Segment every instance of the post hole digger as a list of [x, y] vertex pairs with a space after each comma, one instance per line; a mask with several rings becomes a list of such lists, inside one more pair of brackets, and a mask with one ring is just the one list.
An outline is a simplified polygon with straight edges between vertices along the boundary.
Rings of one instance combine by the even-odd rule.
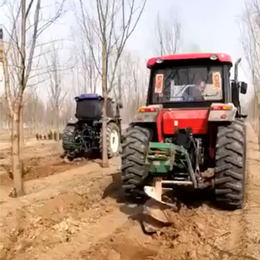
[[[131, 196], [139, 196], [148, 195], [151, 199], [146, 202], [144, 206], [145, 212], [157, 221], [166, 223], [171, 221], [168, 209], [178, 210], [174, 198], [164, 197], [168, 190], [173, 190], [180, 187], [185, 192], [210, 187], [214, 194], [215, 203], [220, 207], [231, 210], [241, 208], [243, 204], [244, 192], [246, 145], [246, 130], [244, 120], [247, 115], [243, 113], [240, 105], [239, 94], [247, 94], [247, 83], [238, 81], [238, 65], [241, 60], [240, 58], [235, 64], [234, 80], [230, 80], [230, 70], [233, 64], [228, 54], [196, 53], [194, 54], [177, 54], [149, 59], [147, 66], [151, 70], [146, 106], [140, 108], [135, 119], [129, 126], [126, 133], [123, 145], [121, 173], [122, 183], [125, 193]], [[153, 226], [143, 223], [146, 231], [154, 231]], [[206, 173], [211, 169], [213, 174]]]

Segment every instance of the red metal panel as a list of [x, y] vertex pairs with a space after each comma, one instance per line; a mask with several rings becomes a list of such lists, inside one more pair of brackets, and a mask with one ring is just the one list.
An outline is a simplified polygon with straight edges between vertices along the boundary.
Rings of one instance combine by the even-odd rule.
[[164, 142], [163, 137], [162, 127], [163, 111], [161, 107], [157, 116], [156, 122], [157, 126], [157, 130], [158, 140], [160, 142]]
[[183, 54], [177, 54], [158, 57], [154, 57], [148, 60], [147, 67], [150, 68], [156, 63], [156, 59], [167, 60], [180, 60], [197, 59], [208, 59], [213, 55], [217, 55], [220, 62], [227, 62], [232, 63], [232, 59], [231, 59], [230, 55], [223, 53], [187, 53]]
[[175, 127], [182, 128], [186, 128], [191, 127], [193, 130], [193, 134], [206, 134], [208, 131], [208, 120], [209, 110], [207, 109], [200, 109], [198, 110], [164, 110], [163, 113], [163, 133], [166, 135], [170, 135], [174, 134], [174, 129]]

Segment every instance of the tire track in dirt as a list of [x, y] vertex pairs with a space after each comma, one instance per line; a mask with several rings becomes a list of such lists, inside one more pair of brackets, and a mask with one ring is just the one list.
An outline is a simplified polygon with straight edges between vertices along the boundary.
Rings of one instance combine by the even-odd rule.
[[[199, 244], [193, 252], [193, 257], [187, 259], [210, 259], [219, 260], [217, 259], [229, 260], [260, 260], [260, 200], [260, 152], [257, 143], [257, 139], [255, 134], [250, 126], [248, 126], [247, 137], [247, 160], [245, 196], [245, 204], [244, 209], [231, 212], [218, 210], [211, 207], [202, 206], [195, 210], [196, 213], [187, 221], [199, 224], [199, 231], [201, 235], [199, 239]], [[184, 250], [180, 254], [181, 255], [185, 254]], [[181, 257], [175, 259], [186, 259]], [[203, 213], [203, 207], [205, 210]], [[164, 259], [159, 257], [158, 259]]]
[[6, 216], [9, 212], [18, 208], [24, 207], [28, 205], [34, 204], [38, 202], [47, 200], [52, 197], [56, 196], [57, 194], [66, 192], [68, 190], [73, 190], [75, 191], [80, 190], [83, 192], [88, 189], [89, 183], [97, 182], [101, 180], [104, 176], [109, 175], [117, 171], [117, 160], [113, 160], [110, 165], [111, 167], [103, 171], [98, 164], [94, 163], [90, 163], [89, 165], [80, 167], [76, 169], [72, 169], [61, 173], [43, 178], [30, 181], [25, 183], [25, 188], [27, 195], [18, 199], [13, 199], [9, 198], [8, 201], [1, 206], [0, 217], [2, 218]]
[[[137, 220], [140, 207], [131, 207], [117, 201], [120, 196], [118, 181], [101, 173], [93, 173], [89, 179], [81, 179], [66, 186], [68, 195], [60, 195], [63, 200], [59, 201], [59, 195], [55, 195], [52, 201], [44, 201], [31, 205], [32, 209], [28, 206], [26, 210], [22, 209], [16, 217], [21, 220], [25, 219], [20, 228], [14, 228], [18, 234], [18, 240], [13, 243], [11, 238], [8, 257], [0, 259], [24, 260], [28, 259], [55, 260], [86, 260], [90, 259], [101, 260], [190, 260], [260, 260], [260, 215], [259, 200], [260, 194], [259, 153], [256, 149], [256, 138], [249, 126], [248, 137], [247, 177], [246, 192], [246, 205], [243, 211], [228, 212], [217, 210], [205, 202], [201, 204], [184, 206], [179, 213], [174, 215], [174, 222], [171, 227], [164, 228], [157, 234], [148, 237], [144, 234]], [[80, 183], [90, 181], [87, 185], [80, 186]], [[12, 218], [8, 217], [5, 222], [12, 222]], [[62, 181], [58, 184], [62, 187]]]
[[245, 204], [243, 209], [235, 212], [229, 212], [228, 225], [230, 228], [229, 235], [226, 239], [226, 244], [223, 240], [222, 246], [224, 255], [230, 259], [245, 260], [256, 260], [260, 259], [260, 200], [259, 202], [260, 194], [260, 152], [258, 149], [257, 139], [251, 127], [248, 125], [247, 144], [247, 157], [246, 176], [245, 199]]
[[101, 240], [110, 236], [115, 233], [118, 228], [124, 226], [128, 220], [128, 216], [117, 208], [110, 213], [109, 213], [93, 222], [83, 226], [81, 230], [73, 240], [69, 243], [59, 245], [50, 250], [43, 254], [37, 259], [42, 260], [53, 260], [68, 259], [72, 259], [74, 253], [80, 251], [87, 250], [93, 245], [97, 244]]
[[[77, 173], [72, 176], [67, 175], [67, 179], [65, 181], [60, 177], [59, 185], [62, 190], [50, 191], [56, 185], [53, 182], [49, 190], [41, 191], [41, 194], [35, 202], [35, 196], [29, 199], [30, 195], [22, 198], [23, 202], [22, 204], [8, 203], [4, 204], [5, 208], [1, 213], [1, 259], [39, 259], [44, 252], [56, 252], [55, 247], [62, 248], [60, 252], [69, 252], [69, 247], [73, 252], [75, 245], [84, 243], [86, 236], [91, 241], [94, 234], [107, 230], [102, 226], [95, 224], [101, 221], [105, 226], [109, 226], [112, 222], [111, 228], [113, 233], [113, 225], [116, 227], [127, 220], [127, 216], [119, 211], [115, 199], [106, 196], [118, 197], [118, 195], [112, 195], [118, 193], [118, 182], [113, 180], [115, 175], [110, 174], [115, 173], [117, 167], [113, 166], [109, 169], [106, 169], [106, 174], [102, 168], [88, 175], [85, 170], [85, 175]], [[50, 176], [56, 178], [56, 183], [59, 176]], [[49, 259], [55, 259], [55, 254], [51, 258]], [[92, 229], [92, 237], [89, 235]], [[47, 259], [46, 255], [41, 259]], [[122, 221], [115, 221], [115, 218]], [[72, 244], [71, 248], [68, 243]]]

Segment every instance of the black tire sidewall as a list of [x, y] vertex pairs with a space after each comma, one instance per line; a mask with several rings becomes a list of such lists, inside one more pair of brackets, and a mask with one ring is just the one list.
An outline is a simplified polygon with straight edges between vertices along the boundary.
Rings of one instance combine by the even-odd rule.
[[122, 159], [121, 172], [121, 176], [123, 188], [128, 195], [136, 197], [136, 194], [143, 196], [144, 194], [143, 188], [145, 184], [147, 184], [149, 178], [148, 167], [146, 164], [146, 158], [148, 150], [149, 142], [150, 142], [151, 134], [150, 130], [139, 126], [133, 125], [128, 128], [124, 141], [123, 145], [123, 149], [121, 159]]
[[71, 143], [72, 146], [74, 141], [75, 135], [75, 126], [73, 125], [67, 125], [64, 129], [62, 135], [62, 146], [65, 151], [69, 143]]
[[[218, 126], [218, 133], [216, 149], [215, 187], [214, 190], [216, 203], [219, 208], [231, 210], [238, 209], [242, 209], [245, 195], [246, 151], [246, 126], [244, 120], [236, 119], [235, 121], [226, 126]], [[236, 188], [232, 188], [232, 185], [241, 185], [241, 188], [239, 192]], [[241, 161], [237, 161], [240, 156]], [[240, 195], [240, 199], [238, 199], [239, 193]], [[229, 161], [233, 159], [233, 162]], [[230, 192], [226, 191], [230, 189]], [[243, 153], [240, 151], [243, 150]], [[237, 146], [241, 146], [238, 148]]]

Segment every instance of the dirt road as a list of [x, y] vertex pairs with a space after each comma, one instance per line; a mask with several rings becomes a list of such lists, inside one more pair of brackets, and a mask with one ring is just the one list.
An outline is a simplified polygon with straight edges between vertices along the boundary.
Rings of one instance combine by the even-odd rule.
[[53, 260], [149, 260], [191, 260], [195, 259], [206, 260], [260, 260], [260, 152], [258, 148], [256, 136], [250, 127], [248, 126], [246, 198], [246, 204], [243, 211], [232, 212], [220, 211], [212, 207], [207, 201], [183, 207], [180, 213], [176, 214], [174, 224], [154, 236], [145, 236], [137, 220], [141, 209], [141, 205], [128, 204], [122, 198], [120, 188], [118, 168], [120, 162], [118, 158], [112, 160], [110, 169], [101, 169], [98, 164], [94, 163], [41, 179], [27, 181], [27, 189], [34, 191], [20, 200], [11, 200], [1, 204], [1, 259], [24, 260], [28, 259]]

